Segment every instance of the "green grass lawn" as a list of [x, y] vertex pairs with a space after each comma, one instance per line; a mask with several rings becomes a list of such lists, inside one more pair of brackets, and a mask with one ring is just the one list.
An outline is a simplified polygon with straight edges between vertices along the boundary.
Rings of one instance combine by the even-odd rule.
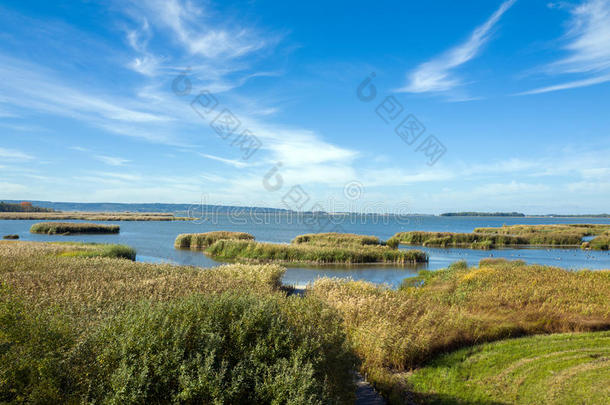
[[439, 357], [415, 372], [407, 380], [418, 404], [610, 404], [610, 332], [545, 335], [506, 340], [459, 350]]

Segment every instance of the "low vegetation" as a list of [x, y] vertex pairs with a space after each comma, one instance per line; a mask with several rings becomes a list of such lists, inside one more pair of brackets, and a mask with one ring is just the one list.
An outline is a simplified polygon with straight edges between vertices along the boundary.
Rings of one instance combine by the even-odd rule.
[[126, 260], [97, 257], [66, 257], [65, 253], [82, 246], [65, 243], [0, 242], [0, 403], [296, 403], [331, 404], [354, 403], [353, 371], [356, 360], [347, 342], [339, 313], [315, 297], [286, 297], [279, 287], [284, 270], [276, 265], [228, 265], [210, 269], [134, 262]]
[[105, 225], [92, 223], [52, 222], [46, 222], [42, 223], [38, 223], [31, 226], [30, 231], [31, 233], [46, 234], [58, 234], [62, 235], [77, 234], [114, 234], [119, 233], [120, 229], [119, 225]]
[[506, 340], [495, 343], [481, 345], [440, 356], [408, 377], [407, 383], [415, 404], [439, 403], [460, 404], [601, 404], [608, 403], [610, 396], [610, 332], [597, 332], [593, 333], [548, 335]]
[[442, 216], [451, 217], [455, 216], [478, 217], [525, 217], [525, 214], [517, 212], [457, 212], [453, 213], [444, 213], [439, 215]]
[[195, 218], [183, 217], [177, 217], [169, 213], [151, 213], [129, 212], [0, 212], [0, 220], [78, 220], [101, 221], [187, 221], [192, 220]]
[[313, 294], [338, 310], [343, 316], [348, 337], [362, 361], [362, 372], [394, 403], [407, 403], [408, 386], [405, 372], [423, 365], [437, 354], [478, 343], [534, 334], [604, 330], [610, 328], [610, 271], [568, 271], [563, 269], [543, 266], [529, 266], [522, 262], [510, 262], [496, 259], [481, 261], [478, 267], [470, 268], [463, 262], [459, 262], [446, 269], [433, 272], [423, 271], [417, 279], [407, 279], [398, 291], [366, 282], [322, 279], [314, 283]]
[[203, 250], [207, 248], [215, 242], [222, 239], [239, 240], [254, 240], [254, 236], [250, 234], [242, 232], [220, 231], [213, 231], [213, 232], [190, 234], [179, 234], [174, 243], [175, 248], [199, 250]]
[[388, 242], [391, 243], [400, 243], [410, 245], [419, 245], [427, 247], [455, 247], [477, 249], [492, 249], [497, 247], [512, 246], [521, 246], [530, 244], [526, 237], [475, 233], [428, 232], [422, 231], [412, 231], [410, 232], [400, 232], [393, 236]]
[[[610, 225], [592, 225], [586, 224], [560, 225], [522, 225], [506, 226], [495, 228], [476, 228], [473, 233], [432, 232], [416, 231], [396, 233], [388, 242], [431, 247], [454, 247], [478, 249], [492, 249], [500, 247], [523, 246], [575, 247], [581, 247], [583, 243], [583, 237], [597, 235], [610, 231]], [[599, 246], [603, 246], [603, 238], [598, 241]], [[596, 249], [598, 245], [590, 243], [592, 249]]]
[[600, 235], [593, 239], [589, 242], [586, 242], [587, 246], [583, 246], [594, 250], [609, 250], [610, 246], [610, 235]]
[[11, 212], [40, 212], [38, 213], [54, 212], [53, 209], [34, 206], [29, 202], [24, 201], [20, 203], [6, 203], [0, 201], [0, 213]]
[[244, 259], [252, 261], [290, 263], [311, 263], [315, 264], [336, 263], [352, 264], [371, 263], [393, 263], [400, 264], [425, 262], [429, 259], [426, 254], [420, 251], [412, 250], [397, 250], [379, 246], [345, 247], [309, 246], [305, 244], [285, 244], [265, 243], [250, 241], [226, 240], [219, 240], [206, 249], [206, 253], [214, 257], [225, 260]]
[[352, 234], [342, 233], [320, 233], [316, 234], [306, 234], [295, 237], [291, 243], [296, 244], [305, 244], [317, 246], [357, 246], [380, 245], [380, 241], [378, 237], [372, 236]]
[[401, 264], [427, 262], [429, 257], [424, 253], [416, 250], [398, 250], [381, 244], [378, 238], [371, 236], [333, 233], [317, 234], [309, 234], [298, 236], [289, 244], [267, 243], [256, 242], [252, 235], [246, 233], [221, 231], [198, 234], [183, 234], [178, 236], [175, 242], [175, 248], [188, 248], [201, 250], [213, 257], [220, 260], [244, 260], [250, 262], [266, 262], [314, 264], [340, 263], [345, 264], [378, 263], [390, 263]]
[[8, 240], [14, 240], [19, 239], [19, 235], [15, 234], [8, 234], [10, 235], [5, 235], [4, 234], [3, 239]]

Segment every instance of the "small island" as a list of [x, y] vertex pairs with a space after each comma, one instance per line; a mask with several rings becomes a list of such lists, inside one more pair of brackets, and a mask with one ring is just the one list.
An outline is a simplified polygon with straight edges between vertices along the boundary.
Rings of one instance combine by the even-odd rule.
[[90, 223], [44, 222], [35, 224], [30, 229], [30, 233], [43, 234], [47, 234], [51, 235], [56, 234], [64, 235], [77, 234], [116, 234], [120, 232], [120, 227], [117, 225], [106, 225]]
[[443, 213], [439, 216], [452, 217], [456, 216], [465, 217], [525, 217], [526, 215], [522, 213], [516, 212], [495, 212], [491, 213], [485, 212], [457, 212], [453, 213]]
[[331, 263], [350, 264], [390, 263], [394, 264], [423, 263], [428, 261], [427, 253], [417, 250], [398, 250], [395, 245], [381, 242], [377, 237], [351, 234], [328, 233], [299, 235], [290, 244], [256, 242], [253, 235], [241, 232], [233, 232], [221, 231], [196, 234], [182, 234], [177, 237], [174, 246], [179, 249], [187, 249], [200, 250], [216, 259], [223, 260], [235, 260], [239, 259], [251, 262], [269, 262], [299, 264], [327, 264]]
[[[610, 243], [610, 225], [588, 224], [559, 224], [555, 225], [519, 225], [483, 228], [477, 228], [471, 233], [436, 232], [420, 231], [399, 232], [389, 239], [387, 244], [402, 244], [428, 247], [484, 249], [493, 249], [501, 247], [525, 247], [529, 246], [546, 247], [567, 247], [597, 250], [608, 250]], [[595, 237], [589, 241], [584, 241], [584, 237]]]

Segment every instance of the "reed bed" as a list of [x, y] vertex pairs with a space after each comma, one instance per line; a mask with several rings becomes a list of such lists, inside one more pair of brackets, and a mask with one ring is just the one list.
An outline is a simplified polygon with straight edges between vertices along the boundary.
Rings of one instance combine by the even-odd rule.
[[347, 264], [376, 263], [391, 263], [400, 264], [428, 262], [428, 257], [424, 252], [414, 250], [402, 251], [382, 245], [378, 238], [371, 236], [333, 233], [317, 234], [309, 234], [298, 236], [289, 244], [263, 243], [254, 241], [254, 237], [250, 234], [239, 232], [218, 231], [199, 234], [182, 234], [177, 237], [174, 244], [175, 248], [187, 248], [200, 250], [219, 260], [245, 260], [249, 262], [266, 262], [316, 264], [340, 263]]
[[38, 223], [31, 226], [30, 231], [31, 233], [46, 234], [59, 234], [63, 235], [76, 234], [116, 234], [120, 232], [120, 226], [116, 225], [106, 225], [91, 223], [75, 223], [67, 222], [63, 223], [59, 222], [45, 222], [43, 223]]
[[412, 231], [410, 232], [400, 232], [393, 236], [388, 242], [398, 241], [400, 243], [411, 245], [419, 245], [429, 247], [456, 247], [478, 249], [492, 249], [497, 247], [510, 246], [518, 246], [529, 245], [530, 241], [527, 238], [519, 236], [486, 234], [480, 233], [460, 233]]
[[181, 234], [175, 239], [174, 248], [198, 250], [203, 250], [207, 248], [217, 241], [222, 239], [235, 240], [254, 240], [254, 236], [250, 234], [242, 232], [220, 231], [215, 231], [211, 232], [194, 234]]
[[204, 251], [216, 258], [227, 260], [243, 259], [258, 262], [269, 262], [292, 263], [317, 264], [340, 263], [349, 264], [376, 263], [391, 263], [400, 264], [428, 262], [428, 256], [424, 252], [413, 250], [400, 250], [392, 249], [382, 246], [347, 246], [343, 247], [310, 245], [306, 243], [302, 244], [286, 244], [264, 243], [252, 241], [236, 240], [218, 240]]
[[78, 220], [101, 221], [189, 221], [195, 219], [188, 217], [178, 217], [170, 213], [149, 213], [127, 212], [0, 212], [0, 220]]
[[405, 372], [422, 365], [439, 353], [483, 342], [531, 334], [603, 330], [610, 328], [610, 271], [568, 271], [563, 269], [543, 266], [529, 266], [521, 262], [509, 262], [502, 260], [483, 261], [478, 267], [469, 268], [463, 261], [447, 269], [434, 272], [421, 272], [420, 277], [406, 280], [402, 288], [395, 290], [365, 282], [322, 279], [315, 283], [312, 294], [339, 310], [343, 317], [348, 336], [362, 362], [362, 371], [368, 374], [370, 380], [394, 403], [409, 403], [405, 400], [408, 389]]
[[319, 246], [357, 246], [380, 245], [380, 241], [378, 237], [372, 236], [352, 234], [342, 233], [319, 233], [317, 234], [308, 234], [300, 235], [294, 238], [291, 243], [296, 244], [305, 244]]
[[209, 269], [163, 264], [152, 264], [100, 257], [69, 257], [64, 254], [83, 248], [82, 244], [22, 242], [0, 242], [0, 402], [13, 403], [323, 403], [348, 404], [354, 401], [353, 371], [356, 360], [347, 342], [338, 313], [315, 297], [287, 298], [280, 288], [284, 269], [276, 265], [227, 265]]
[[478, 249], [492, 249], [500, 247], [525, 246], [577, 247], [581, 246], [583, 237], [587, 236], [600, 235], [610, 230], [610, 225], [578, 224], [570, 225], [559, 224], [555, 225], [522, 225], [506, 226], [495, 228], [476, 228], [473, 233], [429, 232], [417, 231], [396, 233], [387, 243], [399, 243], [432, 247], [454, 247]]

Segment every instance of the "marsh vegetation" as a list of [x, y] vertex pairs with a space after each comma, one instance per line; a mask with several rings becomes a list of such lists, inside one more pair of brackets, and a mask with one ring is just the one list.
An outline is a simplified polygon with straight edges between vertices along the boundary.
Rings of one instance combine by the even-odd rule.
[[[492, 228], [476, 228], [473, 233], [432, 232], [416, 231], [396, 233], [388, 242], [431, 247], [453, 247], [479, 249], [492, 249], [500, 247], [529, 246], [558, 247], [581, 247], [601, 250], [604, 245], [604, 237], [610, 230], [610, 225], [573, 224], [575, 225], [517, 225]], [[602, 237], [595, 243], [583, 244], [583, 237], [599, 235]]]
[[357, 361], [348, 346], [338, 313], [314, 297], [286, 297], [279, 285], [284, 269], [275, 265], [228, 265], [206, 270], [182, 266], [145, 264], [122, 259], [99, 257], [70, 257], [66, 253], [81, 249], [81, 245], [45, 243], [0, 242], [0, 401], [11, 403], [352, 403], [354, 398], [353, 371]]
[[265, 262], [319, 264], [338, 263], [350, 264], [373, 263], [393, 263], [398, 264], [426, 262], [429, 258], [425, 253], [415, 250], [398, 250], [381, 243], [378, 238], [371, 236], [332, 233], [320, 234], [309, 234], [298, 236], [290, 244], [264, 243], [255, 241], [252, 235], [239, 232], [212, 232], [201, 234], [183, 234], [178, 236], [175, 242], [175, 248], [185, 248], [198, 249], [219, 260], [244, 260], [254, 262]]
[[91, 223], [54, 222], [46, 222], [42, 223], [38, 223], [31, 226], [30, 231], [31, 233], [46, 234], [58, 234], [62, 235], [77, 234], [115, 234], [120, 232], [120, 227], [117, 225], [106, 225]]
[[349, 339], [362, 361], [362, 371], [394, 403], [406, 403], [409, 387], [405, 372], [425, 365], [438, 354], [483, 342], [500, 340], [524, 335], [602, 330], [610, 328], [610, 271], [573, 271], [543, 266], [529, 266], [522, 262], [510, 262], [502, 260], [484, 260], [477, 267], [471, 268], [461, 261], [446, 269], [433, 272], [423, 271], [418, 278], [407, 279], [399, 291], [365, 282], [323, 279], [316, 282], [312, 293], [342, 313]]

